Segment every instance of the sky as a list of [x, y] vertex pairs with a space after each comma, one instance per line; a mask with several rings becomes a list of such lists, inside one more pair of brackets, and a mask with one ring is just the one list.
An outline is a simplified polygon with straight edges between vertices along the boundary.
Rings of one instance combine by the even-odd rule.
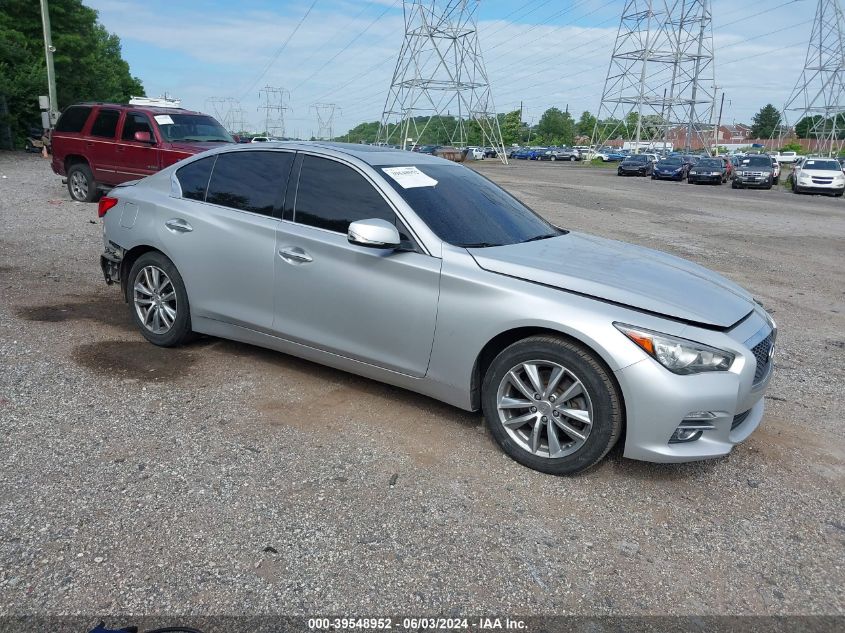
[[[333, 131], [336, 136], [361, 122], [380, 120], [404, 33], [402, 0], [84, 0], [85, 4], [97, 10], [102, 24], [121, 39], [124, 57], [144, 85], [148, 96], [167, 94], [181, 99], [183, 107], [214, 113], [213, 99], [238, 99], [250, 129], [263, 129], [259, 90], [266, 85], [286, 89], [286, 135], [308, 138], [319, 131], [314, 103], [336, 104]], [[497, 112], [507, 112], [523, 106], [523, 120], [535, 123], [548, 107], [567, 108], [577, 118], [584, 109], [597, 113], [624, 0], [481, 0], [476, 13], [479, 40]], [[725, 95], [723, 123], [747, 122], [769, 101], [779, 107], [788, 99], [802, 69], [816, 6], [814, 0], [773, 0], [764, 3], [712, 0], [716, 85]]]

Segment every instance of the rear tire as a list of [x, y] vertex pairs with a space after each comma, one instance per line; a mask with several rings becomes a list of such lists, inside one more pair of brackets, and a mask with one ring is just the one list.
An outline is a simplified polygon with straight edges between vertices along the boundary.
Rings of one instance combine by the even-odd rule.
[[189, 342], [196, 337], [191, 328], [190, 308], [184, 282], [174, 264], [164, 255], [157, 251], [150, 251], [140, 256], [133, 265], [130, 271], [126, 288], [126, 297], [132, 318], [143, 336], [153, 344], [163, 347], [175, 347]]
[[72, 199], [79, 202], [93, 202], [97, 196], [97, 185], [90, 168], [86, 163], [75, 163], [67, 170], [67, 184], [68, 190]]
[[[482, 407], [488, 427], [502, 450], [517, 462], [538, 471], [555, 475], [575, 474], [589, 468], [602, 460], [619, 439], [623, 427], [622, 397], [609, 372], [593, 354], [578, 344], [556, 336], [540, 335], [518, 341], [501, 352], [487, 369], [482, 386]], [[525, 366], [532, 366], [540, 387], [548, 393], [533, 392], [538, 388]], [[561, 377], [552, 385], [554, 372], [561, 370]], [[518, 387], [513, 375], [525, 390]]]

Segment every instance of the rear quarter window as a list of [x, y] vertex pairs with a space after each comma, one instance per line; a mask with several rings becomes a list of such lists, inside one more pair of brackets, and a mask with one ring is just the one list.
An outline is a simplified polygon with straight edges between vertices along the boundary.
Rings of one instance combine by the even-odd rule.
[[92, 108], [83, 106], [71, 106], [64, 111], [56, 124], [55, 131], [60, 132], [64, 132], [77, 133], [81, 132], [84, 127]]
[[181, 188], [183, 198], [201, 201], [205, 200], [207, 188], [216, 156], [211, 156], [190, 163], [180, 168], [176, 172], [176, 176]]

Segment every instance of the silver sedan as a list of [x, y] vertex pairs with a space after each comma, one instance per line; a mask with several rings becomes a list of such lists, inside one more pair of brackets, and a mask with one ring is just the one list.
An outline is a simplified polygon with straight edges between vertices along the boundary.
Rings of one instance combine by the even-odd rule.
[[469, 411], [482, 410], [493, 437], [507, 454], [528, 467], [552, 474], [572, 474], [598, 463], [623, 436], [625, 457], [660, 462], [677, 462], [722, 456], [751, 434], [763, 418], [763, 396], [772, 374], [776, 324], [745, 290], [705, 268], [670, 255], [553, 226], [471, 168], [422, 154], [358, 145], [318, 143], [265, 143], [260, 146], [226, 147], [192, 157], [143, 180], [117, 187], [99, 202], [106, 246], [100, 262], [107, 283], [118, 282], [140, 332], [156, 346], [179, 346], [202, 334], [232, 339], [284, 352], [422, 393]]

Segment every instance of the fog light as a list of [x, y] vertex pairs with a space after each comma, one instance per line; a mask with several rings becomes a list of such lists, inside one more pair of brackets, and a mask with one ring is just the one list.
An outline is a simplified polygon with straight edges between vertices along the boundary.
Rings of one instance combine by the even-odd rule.
[[694, 411], [687, 414], [669, 439], [669, 443], [682, 443], [695, 441], [700, 438], [705, 430], [712, 430], [715, 428], [710, 420], [717, 417], [715, 413], [707, 411]]
[[701, 437], [703, 431], [699, 429], [691, 429], [680, 427], [679, 426], [670, 438], [669, 443], [683, 443], [695, 441]]

